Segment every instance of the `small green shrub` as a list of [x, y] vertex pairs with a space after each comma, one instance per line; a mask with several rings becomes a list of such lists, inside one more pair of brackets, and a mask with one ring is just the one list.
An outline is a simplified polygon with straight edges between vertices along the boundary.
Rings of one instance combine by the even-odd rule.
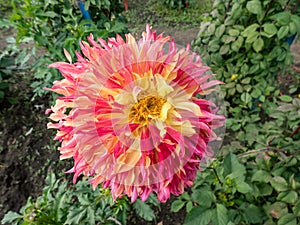
[[[53, 62], [58, 61], [64, 61], [65, 59], [63, 52], [64, 48], [70, 52], [74, 53], [78, 48], [80, 41], [85, 40], [87, 36], [91, 33], [96, 37], [107, 39], [108, 37], [115, 36], [116, 33], [120, 34], [124, 34], [127, 30], [123, 22], [122, 18], [118, 16], [122, 9], [117, 1], [97, 0], [99, 1], [85, 1], [85, 7], [89, 10], [92, 20], [84, 20], [75, 0], [49, 0], [27, 1], [12, 1], [13, 13], [10, 18], [16, 26], [18, 42], [27, 37], [32, 38], [36, 46], [43, 47], [39, 54], [33, 55], [37, 60], [31, 65], [35, 80], [32, 84], [35, 93], [39, 96], [45, 94], [44, 87], [50, 87], [53, 81], [59, 79], [60, 75], [56, 70], [48, 69], [47, 66]], [[76, 57], [73, 53], [72, 57]]]
[[25, 204], [18, 213], [10, 211], [6, 213], [0, 224], [5, 224], [9, 223], [13, 225], [50, 225], [60, 225], [64, 224], [69, 225], [75, 225], [82, 224], [91, 225], [95, 224], [118, 225], [126, 225], [129, 212], [133, 210], [142, 218], [146, 221], [151, 221], [155, 220], [155, 213], [152, 208], [160, 209], [159, 202], [154, 194], [150, 195], [148, 199], [144, 202], [138, 199], [132, 204], [129, 203], [129, 199], [125, 196], [114, 201], [108, 188], [97, 187], [94, 191], [88, 181], [84, 180], [79, 181], [76, 185], [68, 185], [67, 181], [61, 178], [57, 179], [54, 173], [50, 173], [46, 179], [46, 184], [41, 195], [34, 202], [30, 196]]
[[185, 0], [164, 0], [163, 3], [168, 6], [168, 7], [173, 9], [176, 8], [182, 8], [187, 6], [186, 3], [187, 5], [187, 1]]
[[264, 1], [254, 0], [249, 1], [243, 0], [216, 0], [214, 4], [212, 12], [206, 16], [200, 26], [200, 30], [198, 36], [192, 43], [196, 51], [201, 53], [203, 61], [212, 68], [213, 72], [217, 74], [217, 78], [225, 82], [225, 96], [232, 106], [242, 106], [251, 109], [264, 102], [267, 97], [274, 93], [276, 86], [276, 78], [279, 71], [283, 71], [287, 68], [291, 66], [293, 61], [287, 41], [288, 38], [295, 35], [300, 32], [300, 16], [299, 1], [294, 0], [288, 1], [262, 0]]
[[119, 199], [114, 202], [108, 189], [98, 188], [94, 191], [87, 181], [80, 181], [74, 186], [70, 187], [66, 186], [68, 182], [60, 179], [56, 179], [55, 175], [52, 173], [48, 175], [46, 182], [46, 186], [44, 187], [42, 195], [38, 197], [35, 202], [30, 198], [29, 198], [26, 205], [20, 210], [20, 214], [15, 212], [8, 212], [2, 220], [2, 224], [9, 223], [13, 225], [23, 224], [40, 225], [56, 224], [58, 225], [65, 224], [72, 225], [85, 224], [89, 225], [101, 223], [102, 224], [126, 224], [126, 220], [127, 212], [130, 208], [127, 198], [123, 198]]
[[[260, 224], [271, 225], [275, 224], [284, 225], [286, 224], [295, 225], [300, 223], [300, 175], [299, 171], [300, 163], [300, 99], [283, 97], [288, 102], [281, 102], [279, 107], [269, 116], [274, 120], [258, 123], [254, 120], [243, 129], [236, 131], [233, 138], [221, 148], [221, 153], [213, 163], [202, 172], [199, 173], [196, 181], [190, 192], [183, 195], [173, 202], [171, 210], [176, 212], [185, 206], [187, 213], [184, 225], [231, 224]], [[227, 133], [226, 137], [231, 137]]]
[[[24, 75], [29, 68], [27, 65], [27, 63], [30, 58], [28, 53], [28, 49], [25, 48], [21, 49], [16, 45], [16, 41], [14, 37], [7, 37], [6, 40], [3, 40], [6, 44], [5, 48], [1, 51], [0, 56], [0, 103], [4, 106], [0, 109], [3, 109], [13, 104], [19, 103], [16, 96], [14, 96], [13, 89], [14, 84], [19, 81], [18, 76], [20, 77]], [[5, 32], [9, 32], [10, 29], [13, 29], [13, 24], [6, 19], [0, 19], [0, 28], [3, 35]], [[26, 44], [31, 40], [26, 39], [22, 39], [22, 44]]]

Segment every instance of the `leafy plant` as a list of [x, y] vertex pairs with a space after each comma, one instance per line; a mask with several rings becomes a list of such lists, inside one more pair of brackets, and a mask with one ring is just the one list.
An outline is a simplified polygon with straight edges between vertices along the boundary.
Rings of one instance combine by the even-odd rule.
[[[30, 58], [29, 50], [26, 48], [21, 49], [16, 45], [16, 41], [14, 37], [9, 37], [5, 40], [7, 45], [0, 54], [0, 102], [3, 106], [7, 106], [18, 103], [18, 99], [15, 97], [13, 97], [13, 90], [14, 81], [13, 77], [18, 70], [18, 76], [24, 75], [25, 71], [29, 69], [27, 65], [26, 65]], [[0, 19], [0, 28], [3, 33], [8, 30], [13, 28], [13, 24], [9, 21], [5, 19]], [[27, 44], [31, 40], [27, 38], [22, 40], [22, 44]], [[18, 80], [17, 78], [14, 80]]]
[[[52, 82], [58, 79], [60, 75], [56, 70], [48, 69], [47, 66], [55, 61], [61, 61], [65, 60], [63, 49], [73, 52], [78, 49], [79, 42], [85, 39], [91, 33], [96, 37], [107, 39], [108, 37], [115, 36], [116, 33], [121, 34], [125, 33], [126, 29], [121, 17], [117, 17], [120, 10], [118, 1], [109, 1], [105, 0], [101, 1], [86, 1], [85, 6], [89, 11], [91, 20], [83, 19], [80, 11], [76, 4], [76, 0], [51, 0], [27, 1], [12, 1], [13, 12], [11, 19], [15, 25], [18, 32], [17, 37], [18, 42], [27, 37], [32, 38], [37, 46], [43, 47], [43, 51], [36, 55], [36, 60], [32, 65], [32, 70], [35, 80], [32, 84], [35, 94], [41, 97], [45, 92], [42, 88], [51, 86]], [[76, 56], [72, 55], [73, 59]]]
[[194, 49], [202, 54], [203, 61], [210, 66], [217, 75], [217, 77], [226, 83], [225, 87], [226, 99], [231, 102], [232, 107], [240, 105], [249, 109], [256, 107], [275, 91], [276, 77], [279, 71], [283, 71], [292, 65], [292, 59], [289, 46], [290, 41], [289, 38], [294, 36], [300, 32], [299, 1], [291, 0], [292, 1], [269, 0], [260, 1], [256, 0], [247, 1], [245, 0], [219, 0], [214, 2], [213, 10], [210, 14], [206, 16], [200, 26], [200, 30], [198, 36], [193, 42]]
[[80, 181], [72, 188], [67, 186], [67, 182], [56, 178], [54, 174], [50, 173], [46, 179], [46, 186], [44, 187], [42, 195], [38, 197], [36, 201], [33, 201], [29, 198], [26, 205], [22, 207], [19, 213], [9, 211], [2, 220], [2, 224], [9, 223], [14, 225], [23, 224], [41, 225], [44, 224], [66, 224], [70, 225], [75, 224], [86, 224], [90, 225], [99, 223], [104, 224], [126, 224], [126, 214], [130, 207], [127, 198], [118, 199], [114, 201], [111, 196], [108, 189], [98, 188], [94, 191], [90, 186], [87, 181]]
[[173, 202], [172, 207], [172, 211], [177, 211], [185, 206], [188, 213], [184, 224], [188, 225], [225, 224], [298, 224], [300, 220], [299, 208], [300, 180], [299, 173], [297, 173], [300, 162], [300, 156], [292, 152], [285, 154], [273, 150], [257, 154], [252, 163], [246, 163], [243, 154], [227, 154], [223, 160], [217, 160], [203, 172], [198, 174], [197, 181], [191, 191], [191, 194]]
[[165, 0], [162, 2], [170, 8], [180, 8], [187, 7], [187, 3], [189, 3], [185, 0]]

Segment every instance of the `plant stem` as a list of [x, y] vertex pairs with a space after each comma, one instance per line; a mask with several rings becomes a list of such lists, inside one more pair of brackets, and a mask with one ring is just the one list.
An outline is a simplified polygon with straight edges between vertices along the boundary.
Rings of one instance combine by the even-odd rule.
[[290, 136], [292, 138], [300, 129], [300, 123], [299, 126], [294, 130]]

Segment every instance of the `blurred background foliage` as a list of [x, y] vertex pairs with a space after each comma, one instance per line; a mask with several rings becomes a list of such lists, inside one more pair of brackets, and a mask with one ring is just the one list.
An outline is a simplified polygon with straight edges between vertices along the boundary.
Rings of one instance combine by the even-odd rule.
[[[181, 215], [169, 220], [188, 225], [232, 225], [236, 224], [295, 225], [300, 224], [300, 104], [299, 71], [295, 67], [290, 45], [299, 39], [297, 35], [300, 31], [300, 12], [299, 1], [267, 0], [236, 0], [190, 1], [176, 0], [152, 1], [134, 3], [135, 7], [124, 13], [124, 1], [85, 0], [85, 8], [90, 11], [91, 20], [84, 19], [76, 1], [68, 0], [50, 0], [20, 1], [14, 0], [11, 5], [13, 12], [9, 20], [5, 19], [1, 20], [1, 28], [12, 27], [17, 33], [16, 38], [11, 37], [7, 46], [0, 56], [0, 100], [15, 104], [19, 101], [8, 94], [10, 83], [9, 77], [30, 70], [30, 81], [35, 97], [44, 96], [43, 87], [49, 87], [60, 75], [54, 70], [49, 70], [46, 66], [55, 61], [65, 61], [63, 47], [73, 54], [78, 47], [78, 43], [91, 33], [102, 38], [114, 37], [116, 33], [123, 35], [131, 30], [134, 34], [138, 26], [144, 27], [146, 22], [152, 22], [158, 27], [166, 28], [176, 26], [183, 27], [194, 27], [200, 31], [192, 43], [193, 50], [201, 54], [203, 62], [211, 67], [213, 73], [225, 83], [221, 88], [227, 111], [226, 131], [222, 148], [211, 164], [205, 166], [203, 171], [199, 172], [193, 187], [180, 196], [173, 199], [169, 210], [163, 214]], [[108, 191], [99, 187], [95, 192], [88, 186], [86, 181], [81, 181], [76, 185], [70, 185], [67, 181], [50, 174], [46, 180], [46, 185], [40, 197], [29, 200], [19, 213], [8, 212], [1, 223], [22, 224], [46, 224], [50, 219], [52, 224], [158, 224], [157, 216], [164, 208], [153, 195], [144, 203], [138, 200], [132, 205], [125, 197], [113, 202]], [[144, 219], [137, 221], [132, 212]], [[131, 23], [130, 30], [126, 25]]]

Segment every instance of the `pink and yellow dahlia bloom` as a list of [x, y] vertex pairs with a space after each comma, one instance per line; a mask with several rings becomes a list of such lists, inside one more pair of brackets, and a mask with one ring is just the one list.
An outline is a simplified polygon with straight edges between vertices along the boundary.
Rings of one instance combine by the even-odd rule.
[[209, 67], [203, 65], [199, 55], [190, 52], [188, 48], [182, 49], [177, 48], [170, 36], [157, 35], [148, 26], [138, 42], [131, 34], [126, 34], [126, 41], [117, 35], [116, 38], [109, 38], [107, 42], [99, 38], [97, 43], [91, 34], [88, 38], [89, 43], [83, 41], [80, 45], [82, 54], [76, 52], [77, 62], [73, 63], [69, 53], [64, 51], [69, 63], [59, 62], [50, 65], [51, 68], [57, 68], [65, 78], [55, 82], [51, 90], [61, 95], [47, 112], [52, 112], [49, 118], [55, 122], [48, 124], [48, 128], [54, 128], [58, 130], [55, 139], [61, 142], [60, 152], [61, 159], [74, 158], [74, 166], [69, 172], [74, 172], [74, 183], [80, 174], [93, 177], [90, 181], [94, 188], [100, 184], [111, 189], [112, 196], [116, 199], [124, 194], [130, 197], [133, 202], [139, 197], [144, 201], [153, 192], [157, 193], [158, 198], [161, 202], [165, 202], [171, 194], [178, 195], [184, 192], [184, 188], [192, 185], [201, 161], [212, 155], [212, 150], [208, 143], [217, 138], [213, 128], [221, 126], [224, 121], [224, 117], [217, 114], [218, 109], [213, 102], [205, 99], [221, 82], [211, 79], [213, 75], [208, 73]]

